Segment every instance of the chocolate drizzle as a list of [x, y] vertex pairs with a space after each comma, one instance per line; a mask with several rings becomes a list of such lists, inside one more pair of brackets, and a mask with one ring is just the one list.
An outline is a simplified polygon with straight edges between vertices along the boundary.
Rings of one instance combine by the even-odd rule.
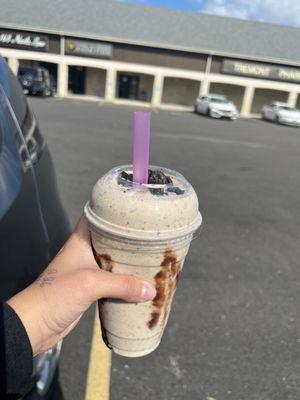
[[153, 329], [158, 323], [160, 321], [161, 325], [164, 326], [166, 322], [168, 315], [171, 303], [178, 283], [181, 271], [181, 263], [177, 259], [176, 254], [171, 250], [166, 250], [164, 254], [164, 258], [161, 264], [161, 270], [155, 276], [155, 285], [157, 293], [155, 297], [152, 302], [153, 310], [151, 314], [151, 318], [147, 324], [149, 329]]
[[98, 254], [94, 249], [94, 253], [95, 259], [97, 263], [100, 268], [106, 271], [111, 272], [113, 271], [114, 264], [112, 260], [110, 255], [106, 254]]
[[[100, 268], [106, 271], [111, 272], [112, 272], [114, 265], [111, 256], [107, 254], [101, 254], [97, 253], [94, 247], [92, 247], [94, 256], [97, 263]], [[112, 347], [109, 343], [105, 329], [103, 326], [100, 309], [101, 307], [108, 300], [105, 298], [101, 298], [103, 299], [98, 300], [98, 310], [102, 335], [102, 338], [104, 342], [109, 349], [112, 349]]]

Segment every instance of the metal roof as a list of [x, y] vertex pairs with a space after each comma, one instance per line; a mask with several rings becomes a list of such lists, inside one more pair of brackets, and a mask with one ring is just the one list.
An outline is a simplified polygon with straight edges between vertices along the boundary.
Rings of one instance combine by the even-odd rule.
[[300, 29], [298, 28], [203, 14], [127, 3], [109, 0], [0, 0], [0, 27], [10, 27], [59, 33], [105, 40], [190, 51], [194, 52], [236, 56], [257, 59], [294, 64], [300, 63]]

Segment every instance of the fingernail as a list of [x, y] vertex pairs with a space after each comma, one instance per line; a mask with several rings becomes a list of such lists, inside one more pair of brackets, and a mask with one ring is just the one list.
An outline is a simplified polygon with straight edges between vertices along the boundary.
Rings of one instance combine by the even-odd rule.
[[153, 299], [156, 295], [156, 291], [155, 289], [149, 282], [143, 281], [142, 289], [141, 294], [141, 299], [145, 301], [147, 301]]

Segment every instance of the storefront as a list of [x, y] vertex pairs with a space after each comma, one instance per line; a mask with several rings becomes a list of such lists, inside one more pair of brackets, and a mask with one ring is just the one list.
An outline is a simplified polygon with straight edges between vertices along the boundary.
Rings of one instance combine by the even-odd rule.
[[150, 75], [129, 73], [125, 71], [119, 71], [117, 75], [117, 84], [116, 97], [120, 99], [132, 100], [146, 102], [151, 102], [152, 96], [154, 77]]
[[79, 66], [68, 66], [68, 93], [70, 94], [92, 96], [94, 97], [105, 98], [105, 93], [106, 71], [101, 69]]
[[166, 77], [164, 79], [164, 85], [162, 99], [162, 104], [179, 105], [188, 107], [192, 107], [195, 100], [198, 97], [200, 89], [200, 81], [189, 79]]
[[54, 87], [57, 88], [58, 65], [54, 63], [39, 61], [23, 59], [19, 59], [18, 62], [19, 68], [26, 67], [41, 67], [47, 69], [50, 75], [51, 80]]
[[257, 88], [255, 91], [251, 112], [254, 114], [258, 114], [261, 112], [262, 108], [265, 104], [269, 104], [274, 101], [287, 102], [288, 102], [288, 99], [289, 93], [285, 91], [276, 90], [268, 89]]
[[293, 106], [300, 106], [300, 65], [291, 65], [273, 61], [260, 60], [259, 57], [249, 59], [244, 55], [240, 57], [213, 53], [208, 50], [204, 51], [170, 48], [158, 43], [149, 45], [132, 40], [122, 42], [113, 38], [99, 39], [81, 35], [75, 36], [64, 34], [63, 31], [52, 32], [33, 30], [21, 30], [4, 27], [0, 31], [0, 54], [6, 58], [14, 73], [18, 73], [18, 67], [42, 67], [47, 69], [56, 88], [57, 96], [64, 97], [75, 97], [79, 96], [102, 101], [125, 104], [138, 104], [151, 107], [181, 110], [191, 110], [196, 97], [209, 93], [222, 94], [235, 103], [242, 116], [247, 117], [260, 114], [263, 105], [275, 101], [284, 101]]

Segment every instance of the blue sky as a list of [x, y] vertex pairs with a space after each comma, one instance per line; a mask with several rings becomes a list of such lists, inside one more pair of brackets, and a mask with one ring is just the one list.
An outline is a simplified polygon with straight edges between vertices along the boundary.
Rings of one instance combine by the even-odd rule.
[[300, 26], [300, 0], [217, 0], [118, 0], [124, 2], [137, 3], [155, 6], [179, 9], [196, 12], [204, 12], [206, 13], [261, 21], [296, 26]]

